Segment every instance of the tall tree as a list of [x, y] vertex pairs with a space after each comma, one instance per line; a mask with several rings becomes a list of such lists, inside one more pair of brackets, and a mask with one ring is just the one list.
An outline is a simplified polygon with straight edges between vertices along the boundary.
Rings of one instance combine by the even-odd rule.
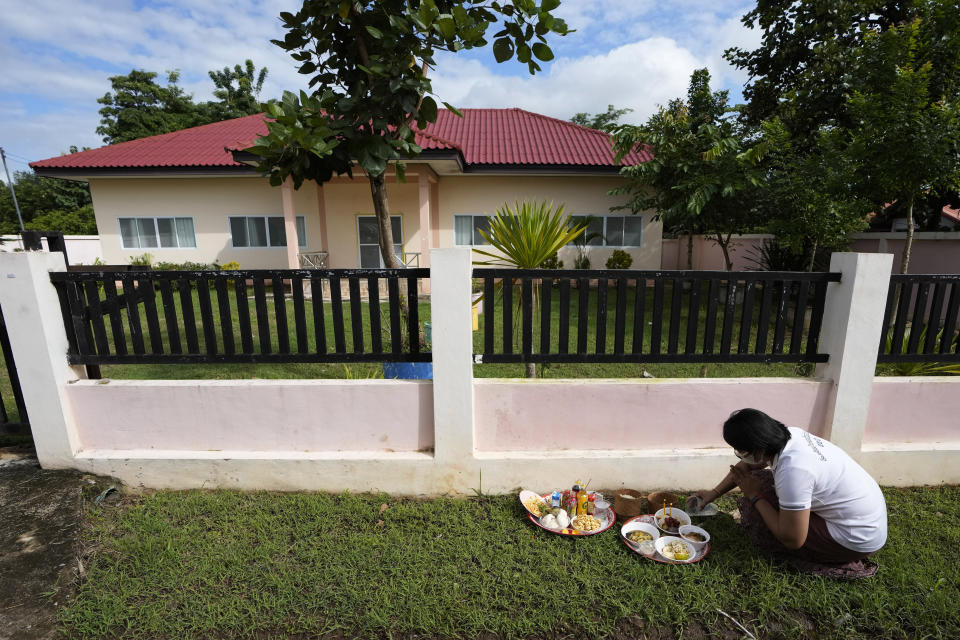
[[733, 269], [728, 247], [732, 234], [744, 232], [761, 224], [750, 204], [750, 195], [763, 184], [763, 172], [757, 164], [765, 151], [766, 143], [750, 144], [747, 136], [730, 115], [727, 91], [711, 92], [709, 71], [701, 68], [692, 74], [686, 101], [677, 98], [657, 112], [642, 126], [623, 125], [614, 133], [614, 143], [619, 159], [638, 146], [649, 147], [654, 157], [649, 161], [621, 169], [621, 174], [629, 179], [625, 186], [615, 189], [612, 193], [629, 195], [628, 203], [622, 207], [637, 213], [651, 209], [667, 224], [688, 232], [695, 230], [708, 234], [721, 246], [727, 270]]
[[776, 118], [762, 124], [768, 151], [763, 161], [767, 186], [756, 194], [756, 208], [777, 238], [777, 244], [803, 260], [805, 270], [812, 271], [819, 252], [846, 246], [849, 234], [866, 228], [866, 215], [873, 209], [870, 202], [851, 191], [857, 164], [847, 152], [845, 132], [835, 129], [822, 129], [812, 147], [802, 151], [782, 122]]
[[[853, 57], [852, 67], [861, 83], [848, 102], [855, 124], [851, 129], [850, 153], [859, 166], [858, 181], [861, 190], [870, 193], [876, 203], [898, 201], [907, 218], [907, 238], [900, 266], [902, 274], [908, 272], [914, 229], [914, 203], [929, 193], [947, 193], [960, 187], [960, 59], [943, 60], [936, 55], [945, 41], [955, 52], [960, 50], [960, 14], [943, 3], [933, 2], [924, 17], [870, 36]], [[943, 83], [944, 78], [954, 78], [953, 86]]]
[[395, 161], [399, 177], [403, 178], [403, 160], [416, 157], [421, 150], [415, 143], [415, 128], [422, 129], [437, 119], [438, 107], [428, 75], [437, 51], [453, 52], [487, 46], [486, 34], [493, 24], [501, 28], [493, 34], [492, 52], [499, 63], [516, 57], [532, 74], [541, 69], [537, 61], [550, 61], [554, 56], [545, 39], [548, 34], [566, 35], [566, 23], [553, 15], [561, 0], [513, 0], [305, 0], [298, 13], [280, 13], [287, 35], [273, 42], [287, 51], [299, 64], [300, 73], [311, 76], [312, 96], [286, 94], [280, 103], [265, 106], [274, 121], [268, 124], [269, 134], [251, 149], [263, 157], [259, 167], [276, 186], [289, 177], [297, 188], [307, 179], [323, 183], [335, 173], [351, 175], [354, 162], [367, 174], [378, 225], [381, 254], [387, 267], [400, 267], [393, 250], [385, 176], [388, 164]]
[[[29, 171], [16, 171], [11, 178], [26, 228], [40, 228], [32, 223], [35, 219], [54, 212], [59, 212], [55, 219], [45, 219], [41, 221], [49, 226], [42, 230], [65, 231], [83, 225], [82, 219], [89, 223], [89, 217], [77, 211], [92, 204], [87, 183], [55, 178], [39, 177]], [[19, 227], [11, 195], [5, 185], [0, 191], [0, 233], [19, 233]], [[88, 223], [84, 228], [89, 231]], [[65, 228], [58, 228], [61, 223]]]
[[258, 71], [252, 60], [246, 59], [243, 67], [239, 63], [232, 68], [226, 66], [221, 70], [212, 70], [208, 72], [215, 86], [213, 93], [218, 102], [206, 103], [213, 107], [218, 107], [225, 119], [245, 116], [260, 113], [259, 97], [265, 80], [268, 74], [268, 70], [265, 66]]
[[743, 92], [747, 103], [742, 112], [744, 120], [757, 127], [762, 121], [778, 116], [798, 141], [814, 140], [820, 127], [830, 122], [845, 126], [850, 123], [846, 97], [850, 90], [847, 62], [847, 52], [860, 46], [867, 34], [879, 31], [906, 20], [915, 13], [914, 1], [882, 2], [878, 0], [832, 0], [828, 2], [797, 2], [793, 0], [762, 0], [740, 20], [743, 24], [762, 33], [761, 45], [753, 50], [730, 48], [724, 55], [734, 66], [748, 73], [749, 78]]
[[110, 78], [112, 90], [96, 101], [104, 106], [99, 111], [102, 121], [95, 131], [102, 135], [105, 143], [110, 144], [173, 131], [201, 124], [196, 105], [178, 84], [179, 74], [176, 70], [167, 72], [167, 86], [162, 86], [155, 81], [156, 73], [136, 69], [124, 76], [114, 76]]
[[618, 125], [621, 118], [634, 110], [630, 108], [625, 108], [617, 109], [612, 103], [604, 113], [590, 114], [586, 112], [580, 112], [575, 114], [570, 121], [581, 126], [608, 132], [612, 131]]

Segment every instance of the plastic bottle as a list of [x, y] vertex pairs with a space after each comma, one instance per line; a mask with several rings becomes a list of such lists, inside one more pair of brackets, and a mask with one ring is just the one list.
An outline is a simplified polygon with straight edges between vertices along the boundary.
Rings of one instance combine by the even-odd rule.
[[575, 516], [580, 515], [580, 497], [583, 492], [580, 484], [574, 484], [572, 490], [571, 518]]
[[585, 490], [581, 488], [577, 494], [577, 515], [585, 515], [587, 512], [588, 494]]

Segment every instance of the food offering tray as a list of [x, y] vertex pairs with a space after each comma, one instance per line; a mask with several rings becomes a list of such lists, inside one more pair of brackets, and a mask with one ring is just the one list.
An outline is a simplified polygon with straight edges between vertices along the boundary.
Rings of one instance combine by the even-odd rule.
[[[692, 560], [684, 561], [671, 560], [661, 555], [656, 551], [650, 556], [641, 553], [639, 549], [633, 546], [625, 539], [623, 535], [619, 535], [622, 542], [626, 545], [629, 550], [646, 559], [663, 564], [673, 564], [680, 565], [697, 563], [710, 554], [711, 546], [709, 542], [702, 548]], [[631, 522], [636, 521], [644, 522], [650, 524], [654, 524], [654, 518], [652, 514], [642, 515], [626, 520], [621, 526], [625, 525]]]
[[[579, 537], [596, 535], [607, 531], [616, 521], [616, 514], [612, 507], [607, 510], [603, 526], [599, 529], [595, 531], [581, 531], [570, 527], [562, 529], [552, 529], [545, 527], [539, 522], [539, 518], [528, 512], [527, 515], [530, 521], [538, 527], [550, 533], [572, 537]], [[547, 494], [543, 498], [548, 501], [551, 494]]]

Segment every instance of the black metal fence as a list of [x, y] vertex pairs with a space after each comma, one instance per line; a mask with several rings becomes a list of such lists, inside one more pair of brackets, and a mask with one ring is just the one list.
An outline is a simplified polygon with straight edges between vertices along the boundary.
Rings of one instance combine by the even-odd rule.
[[475, 359], [485, 362], [825, 362], [829, 356], [818, 351], [827, 283], [840, 281], [840, 273], [586, 270], [525, 270], [499, 269], [475, 269], [472, 276], [482, 282], [483, 347]]
[[4, 393], [0, 389], [0, 427], [9, 428], [28, 424], [28, 418], [15, 362], [13, 358], [12, 349], [2, 309], [0, 307], [0, 357], [3, 361], [11, 391], [13, 407], [18, 412], [14, 415], [5, 405]]
[[891, 277], [883, 321], [883, 333], [878, 358], [878, 362], [960, 362], [960, 274], [896, 274]]
[[69, 344], [69, 360], [72, 364], [209, 363], [431, 361], [431, 353], [421, 347], [418, 295], [422, 280], [429, 278], [429, 269], [360, 269], [352, 270], [297, 270], [60, 272], [50, 274], [58, 293]]

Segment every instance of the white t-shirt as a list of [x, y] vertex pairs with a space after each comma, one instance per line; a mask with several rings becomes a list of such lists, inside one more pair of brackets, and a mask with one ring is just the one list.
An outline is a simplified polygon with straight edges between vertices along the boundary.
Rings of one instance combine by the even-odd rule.
[[848, 549], [868, 553], [878, 550], [885, 544], [887, 536], [887, 516], [885, 500], [877, 483], [861, 466], [839, 447], [802, 429], [789, 427], [791, 437], [779, 455], [775, 456], [771, 464], [780, 508], [786, 510], [810, 510], [823, 518], [833, 539]]

